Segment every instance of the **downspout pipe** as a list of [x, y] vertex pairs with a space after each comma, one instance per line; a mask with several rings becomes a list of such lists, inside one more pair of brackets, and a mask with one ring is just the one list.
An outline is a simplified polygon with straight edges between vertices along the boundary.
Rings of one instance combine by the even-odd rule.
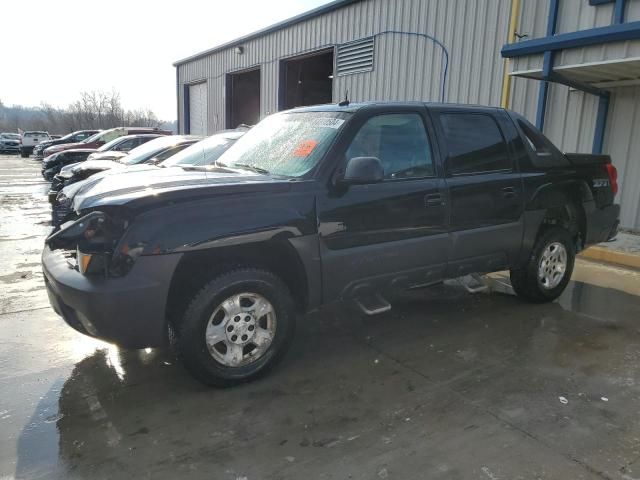
[[[508, 43], [513, 43], [517, 40], [515, 36], [517, 25], [519, 19], [521, 6], [521, 0], [512, 0], [511, 5], [509, 27], [507, 38]], [[509, 108], [511, 91], [511, 77], [509, 74], [509, 69], [510, 59], [506, 58], [504, 62], [504, 68], [501, 98], [501, 108]]]
[[613, 24], [620, 24], [624, 23], [625, 19], [625, 10], [626, 0], [615, 0], [614, 15]]

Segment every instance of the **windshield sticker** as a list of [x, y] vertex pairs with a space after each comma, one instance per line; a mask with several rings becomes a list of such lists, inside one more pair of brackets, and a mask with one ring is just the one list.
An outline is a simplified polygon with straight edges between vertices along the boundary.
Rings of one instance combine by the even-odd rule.
[[335, 129], [339, 129], [341, 127], [345, 120], [337, 118], [323, 117], [313, 119], [310, 123], [313, 127], [323, 127]]
[[315, 148], [318, 144], [318, 142], [314, 140], [310, 139], [311, 140], [306, 140], [301, 142], [296, 148], [293, 153], [294, 156], [299, 157], [307, 157]]

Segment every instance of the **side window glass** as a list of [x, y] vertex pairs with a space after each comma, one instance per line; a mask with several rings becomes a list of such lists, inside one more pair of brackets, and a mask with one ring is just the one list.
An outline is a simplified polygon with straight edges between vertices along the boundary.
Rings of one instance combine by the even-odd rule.
[[447, 113], [439, 116], [448, 152], [447, 161], [447, 172], [453, 175], [485, 173], [503, 170], [511, 170], [512, 166], [509, 157], [506, 143], [496, 122], [491, 116], [483, 114], [457, 113]]
[[132, 149], [134, 145], [135, 140], [131, 139], [129, 139], [119, 144], [114, 150], [124, 152]]
[[421, 116], [412, 112], [406, 114], [386, 114], [373, 117], [364, 124], [354, 138], [346, 153], [346, 159], [366, 156], [379, 158], [384, 169], [384, 179], [416, 178], [434, 176], [434, 168], [431, 147]]
[[104, 135], [101, 139], [105, 143], [107, 143], [118, 138], [124, 134], [120, 131], [116, 130], [108, 133]]

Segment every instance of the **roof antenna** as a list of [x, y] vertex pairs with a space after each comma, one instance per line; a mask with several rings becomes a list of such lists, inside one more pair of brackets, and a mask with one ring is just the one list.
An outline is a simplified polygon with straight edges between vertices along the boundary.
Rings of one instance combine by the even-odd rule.
[[339, 102], [338, 106], [343, 107], [349, 106], [350, 102], [348, 96], [348, 90], [347, 91], [346, 89], [345, 98], [343, 101]]

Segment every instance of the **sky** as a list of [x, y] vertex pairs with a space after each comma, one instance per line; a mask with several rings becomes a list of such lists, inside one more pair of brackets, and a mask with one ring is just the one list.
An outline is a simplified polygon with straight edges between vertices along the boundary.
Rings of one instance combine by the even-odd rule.
[[43, 102], [62, 108], [78, 98], [80, 91], [103, 90], [120, 92], [123, 107], [127, 109], [150, 108], [163, 120], [174, 120], [176, 115], [175, 61], [260, 29], [328, 2], [330, 0], [154, 0], [109, 0], [101, 2], [89, 0], [31, 0], [25, 4], [19, 1], [2, 2], [2, 23], [0, 27], [0, 43], [3, 60], [0, 69], [0, 100], [6, 105], [38, 106]]

